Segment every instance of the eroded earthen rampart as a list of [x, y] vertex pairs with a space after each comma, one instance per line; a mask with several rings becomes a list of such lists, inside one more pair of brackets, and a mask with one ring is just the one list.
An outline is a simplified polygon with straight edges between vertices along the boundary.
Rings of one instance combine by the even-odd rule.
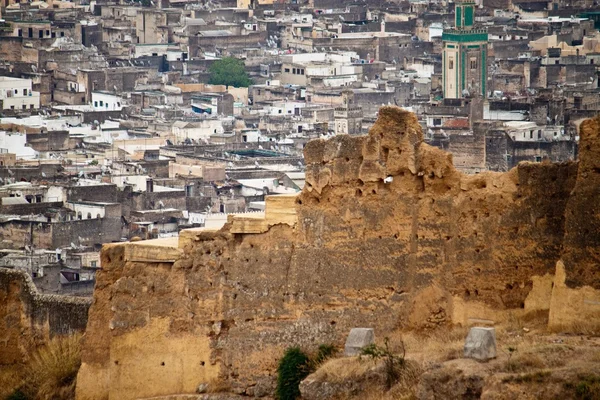
[[600, 317], [600, 286], [597, 257], [600, 162], [599, 121], [595, 120], [582, 124], [581, 164], [522, 164], [507, 173], [462, 174], [453, 167], [451, 155], [424, 144], [421, 129], [414, 115], [393, 107], [384, 107], [368, 137], [339, 136], [327, 141], [317, 140], [306, 145], [306, 187], [298, 197], [269, 197], [264, 218], [233, 217], [222, 231], [184, 230], [179, 239], [105, 245], [84, 343], [83, 362], [77, 381], [77, 399], [129, 399], [195, 391], [198, 384], [217, 379], [227, 380], [235, 390], [250, 393], [272, 381], [277, 362], [285, 348], [297, 344], [311, 349], [322, 343], [341, 343], [351, 327], [372, 326], [380, 337], [403, 328], [429, 329], [443, 324], [495, 323], [513, 313], [550, 312], [550, 324], [565, 325]]
[[41, 294], [37, 290], [29, 275], [22, 271], [0, 268], [0, 368], [8, 366], [18, 366], [23, 364], [28, 360], [30, 355], [38, 346], [48, 342], [53, 337], [59, 335], [69, 335], [83, 332], [87, 323], [87, 314], [92, 299], [78, 298], [65, 296]]

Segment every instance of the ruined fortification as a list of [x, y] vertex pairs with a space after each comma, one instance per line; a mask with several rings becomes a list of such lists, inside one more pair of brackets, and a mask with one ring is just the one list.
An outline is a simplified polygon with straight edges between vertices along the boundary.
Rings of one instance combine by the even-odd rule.
[[102, 250], [102, 261], [83, 345], [82, 364], [77, 383], [77, 399], [130, 399], [196, 391], [197, 384], [217, 379], [227, 380], [237, 392], [256, 393], [271, 382], [278, 360], [286, 346], [299, 345], [314, 348], [321, 343], [341, 343], [352, 326], [373, 326], [380, 337], [398, 329], [429, 329], [446, 324], [491, 323], [503, 320], [510, 313], [549, 312], [551, 325], [562, 326], [600, 318], [600, 275], [597, 268], [600, 161], [600, 120], [587, 121], [582, 127], [580, 164], [522, 164], [507, 173], [460, 174], [452, 165], [451, 155], [423, 143], [422, 131], [414, 115], [393, 107], [384, 107], [367, 137], [342, 136], [310, 142], [306, 147], [306, 187], [298, 197], [268, 197], [265, 218], [235, 217], [220, 231], [194, 230], [182, 231], [180, 238], [107, 245]]
[[0, 268], [0, 367], [23, 365], [28, 359], [33, 350], [56, 335], [67, 335], [82, 331], [86, 328], [88, 311], [91, 303], [90, 299], [44, 294], [39, 293], [28, 274], [22, 271]]

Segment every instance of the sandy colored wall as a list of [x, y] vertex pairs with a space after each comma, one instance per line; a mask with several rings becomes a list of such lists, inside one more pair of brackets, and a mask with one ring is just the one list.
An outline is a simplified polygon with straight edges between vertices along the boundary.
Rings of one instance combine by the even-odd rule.
[[592, 329], [596, 330], [600, 328], [600, 269], [598, 265], [600, 254], [600, 117], [582, 122], [580, 129], [580, 158], [577, 182], [569, 198], [566, 215], [564, 247], [561, 259], [557, 264], [553, 290], [549, 324], [553, 330], [581, 330]]
[[[285, 348], [296, 344], [312, 350], [322, 343], [342, 344], [350, 328], [360, 326], [374, 327], [379, 338], [401, 328], [429, 329], [446, 324], [496, 323], [511, 315], [550, 310], [555, 272], [562, 251], [567, 203], [577, 180], [577, 163], [525, 163], [506, 173], [461, 174], [453, 167], [451, 155], [425, 144], [416, 117], [395, 107], [384, 107], [367, 137], [342, 136], [309, 142], [305, 148], [306, 186], [299, 196], [268, 201], [264, 221], [234, 216], [221, 231], [197, 230], [183, 231], [178, 242], [140, 242], [105, 246], [84, 344], [83, 365], [78, 378], [77, 399], [126, 399], [172, 393], [188, 393], [217, 376], [228, 382], [236, 392], [252, 394], [257, 386], [273, 386], [277, 362]], [[194, 370], [194, 376], [159, 372], [167, 370], [158, 361]], [[196, 349], [194, 357], [180, 350], [183, 345]], [[588, 157], [589, 151], [582, 147], [581, 158]], [[199, 359], [205, 362], [201, 369], [196, 365]]]
[[92, 299], [77, 298], [55, 295], [45, 295], [38, 293], [30, 277], [23, 272], [10, 269], [0, 268], [0, 367], [7, 365], [22, 364], [27, 361], [30, 353], [38, 346], [45, 343], [51, 338], [57, 335], [65, 335], [83, 331], [87, 323], [87, 313]]

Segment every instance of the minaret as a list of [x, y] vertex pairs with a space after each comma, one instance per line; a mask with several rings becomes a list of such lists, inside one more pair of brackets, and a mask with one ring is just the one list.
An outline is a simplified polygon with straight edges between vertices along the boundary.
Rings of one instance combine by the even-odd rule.
[[488, 34], [486, 29], [475, 27], [475, 0], [455, 0], [455, 27], [451, 29], [445, 29], [442, 35], [443, 45], [443, 86], [444, 98], [461, 98], [479, 95], [486, 97], [487, 64], [488, 44]]

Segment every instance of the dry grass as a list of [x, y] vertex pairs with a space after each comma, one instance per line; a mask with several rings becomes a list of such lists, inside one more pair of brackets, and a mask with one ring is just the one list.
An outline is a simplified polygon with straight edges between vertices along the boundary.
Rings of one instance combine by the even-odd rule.
[[446, 361], [462, 357], [464, 342], [468, 332], [468, 328], [456, 327], [442, 329], [426, 332], [409, 332], [404, 334], [403, 338], [407, 348], [407, 355], [416, 360], [435, 362]]
[[22, 390], [28, 397], [40, 400], [65, 400], [74, 398], [75, 382], [77, 373], [81, 362], [80, 353], [80, 335], [71, 336], [57, 337], [53, 339], [46, 345], [42, 347], [32, 355], [31, 360], [26, 370], [26, 378], [23, 384]]
[[336, 400], [349, 400], [353, 399], [370, 400], [408, 400], [416, 398], [414, 391], [420, 379], [423, 370], [420, 364], [412, 360], [405, 360], [404, 366], [400, 370], [400, 375], [398, 380], [388, 392], [384, 386], [373, 380], [365, 379], [366, 375], [370, 372], [380, 370], [374, 373], [384, 374], [381, 370], [381, 365], [365, 357], [345, 357], [343, 358], [331, 359], [322, 364], [320, 368], [311, 377], [316, 380], [325, 381], [335, 384], [342, 384], [349, 381], [364, 381], [361, 392], [351, 396], [341, 396]]
[[595, 337], [600, 336], [600, 321], [591, 320], [591, 321], [574, 323], [574, 324], [555, 326], [552, 328], [551, 332], [557, 333], [566, 332], [573, 334], [590, 336]]
[[10, 367], [2, 367], [0, 370], [0, 399], [6, 399], [10, 395], [16, 391], [20, 387], [22, 380], [22, 375], [16, 368]]
[[376, 366], [376, 363], [366, 358], [352, 357], [343, 357], [345, 358], [330, 359], [324, 362], [316, 372], [312, 375], [314, 379], [335, 383], [342, 383], [348, 380], [356, 380], [363, 376], [370, 370]]
[[541, 369], [546, 367], [546, 363], [539, 355], [532, 353], [518, 353], [512, 356], [511, 359], [504, 364], [503, 372], [527, 372], [533, 370]]

